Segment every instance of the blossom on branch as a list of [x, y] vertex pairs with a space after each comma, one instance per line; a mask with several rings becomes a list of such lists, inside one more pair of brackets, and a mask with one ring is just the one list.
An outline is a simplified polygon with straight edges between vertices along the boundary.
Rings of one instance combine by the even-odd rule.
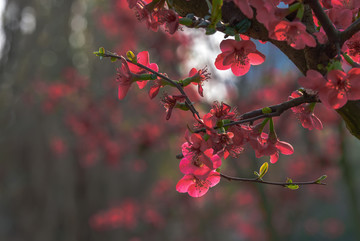
[[251, 65], [257, 65], [262, 64], [265, 60], [265, 56], [257, 50], [255, 45], [252, 41], [248, 40], [237, 41], [228, 39], [221, 42], [220, 47], [222, 53], [217, 56], [215, 63], [216, 68], [220, 70], [224, 70], [231, 69], [234, 75], [238, 76], [245, 75], [249, 70]]
[[348, 100], [356, 100], [360, 99], [360, 68], [352, 68], [347, 74], [340, 70], [331, 70], [327, 75], [327, 80], [318, 72], [314, 70], [308, 70], [305, 77], [299, 78], [299, 84], [304, 87], [313, 90], [318, 91], [319, 98], [323, 104], [329, 108], [338, 109], [342, 107], [346, 104]]
[[210, 187], [212, 187], [216, 185], [220, 182], [220, 175], [217, 171], [213, 171], [209, 173], [209, 175], [205, 178], [201, 179], [193, 175], [186, 175], [178, 182], [176, 186], [176, 190], [181, 193], [185, 193], [187, 192], [190, 196], [195, 197], [200, 197], [206, 194]]
[[191, 82], [195, 85], [198, 85], [198, 92], [203, 98], [203, 90], [202, 86], [204, 81], [208, 80], [210, 77], [210, 73], [207, 72], [207, 68], [205, 66], [205, 68], [198, 70], [196, 68], [192, 68], [189, 73], [189, 77], [192, 77], [194, 80]]
[[[157, 64], [149, 62], [149, 55], [148, 51], [143, 51], [137, 54], [137, 63], [141, 64], [157, 72], [158, 72], [159, 69]], [[136, 74], [140, 74], [149, 73], [148, 71], [134, 64], [130, 63], [128, 63], [129, 69], [132, 73]], [[146, 86], [147, 82], [147, 80], [143, 80], [145, 81], [137, 81], [137, 83], [140, 89], [142, 89]]]
[[[305, 103], [298, 106], [291, 108], [291, 109], [300, 121], [303, 127], [310, 130], [315, 129], [321, 130], [323, 127], [322, 123], [319, 118], [314, 115], [313, 110], [314, 103], [311, 104]], [[289, 98], [289, 100], [303, 96], [303, 93], [299, 91], [294, 91]]]
[[271, 135], [271, 132], [269, 135], [263, 132], [258, 138], [257, 141], [258, 141], [256, 145], [252, 146], [255, 150], [255, 154], [257, 158], [259, 158], [263, 156], [270, 156], [270, 162], [275, 164], [278, 160], [279, 156], [279, 152], [280, 152], [285, 155], [290, 155], [294, 153], [294, 150], [292, 146], [288, 143], [283, 141], [279, 141], [279, 139], [275, 136], [277, 135]]
[[306, 47], [304, 46], [314, 47], [316, 46], [316, 42], [312, 35], [306, 32], [306, 28], [304, 24], [298, 21], [295, 21], [291, 22], [283, 20], [283, 21], [276, 22], [272, 23], [272, 31], [270, 31], [269, 36], [271, 38], [280, 41], [287, 41], [288, 44], [292, 47], [296, 49], [303, 49]]
[[134, 81], [134, 76], [130, 71], [127, 61], [123, 59], [121, 59], [121, 64], [120, 68], [117, 69], [117, 77], [116, 81], [118, 82], [118, 98], [121, 100], [125, 97], [131, 85]]
[[167, 114], [166, 116], [166, 120], [169, 120], [171, 116], [173, 110], [177, 103], [177, 102], [181, 102], [185, 101], [185, 96], [181, 95], [171, 95], [165, 94], [163, 98], [162, 97], [162, 101], [166, 110]]

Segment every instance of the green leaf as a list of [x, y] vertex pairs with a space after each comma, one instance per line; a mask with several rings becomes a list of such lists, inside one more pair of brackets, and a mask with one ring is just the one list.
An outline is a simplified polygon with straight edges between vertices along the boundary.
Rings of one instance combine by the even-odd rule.
[[132, 51], [128, 51], [126, 54], [127, 58], [133, 63], [136, 63], [137, 61], [137, 59], [135, 55]]
[[269, 107], [265, 107], [262, 109], [262, 113], [265, 114], [267, 114], [272, 113], [272, 109]]
[[266, 162], [260, 167], [259, 172], [259, 177], [260, 179], [267, 173], [269, 165], [268, 162]]
[[186, 18], [181, 18], [179, 19], [179, 23], [186, 26], [191, 26], [193, 23], [192, 19], [185, 17]]
[[117, 60], [117, 58], [115, 57], [111, 57], [111, 62], [116, 62]]
[[238, 33], [245, 33], [251, 26], [251, 21], [248, 19], [243, 19], [242, 21], [237, 24], [236, 24], [235, 28]]
[[318, 184], [319, 184], [328, 177], [326, 176], [328, 175], [323, 175], [317, 179], [316, 182]]
[[213, 27], [209, 26], [206, 30], [206, 34], [205, 32], [206, 35], [211, 35], [215, 33], [216, 33], [216, 29]]
[[224, 33], [229, 36], [234, 36], [236, 34], [235, 29], [234, 29], [231, 27], [226, 27]]
[[[286, 187], [292, 190], [300, 189], [299, 188], [299, 186], [298, 185], [290, 184], [288, 185], [286, 185]], [[292, 183], [293, 182], [292, 179], [288, 178], [287, 179], [286, 183]]]
[[300, 188], [298, 187], [300, 186], [292, 184], [290, 185], [286, 185], [286, 187], [292, 190], [296, 190]]
[[208, 134], [204, 134], [203, 138], [204, 138], [205, 141], [208, 141], [210, 137]]
[[102, 47], [99, 48], [99, 53], [102, 54], [106, 53], [105, 52], [105, 49]]

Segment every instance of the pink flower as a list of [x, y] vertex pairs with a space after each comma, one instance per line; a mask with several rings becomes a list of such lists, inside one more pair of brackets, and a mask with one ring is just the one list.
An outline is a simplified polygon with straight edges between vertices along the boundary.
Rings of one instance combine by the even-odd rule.
[[347, 28], [347, 27], [351, 25], [353, 17], [353, 11], [349, 9], [335, 7], [328, 10], [327, 9], [327, 14], [334, 25], [339, 29], [343, 30]]
[[[143, 51], [137, 54], [137, 63], [141, 64], [157, 72], [158, 72], [158, 65], [154, 63], [150, 63], [149, 60], [149, 55], [148, 51]], [[143, 74], [148, 73], [148, 71], [134, 64], [130, 63], [128, 65], [131, 72], [135, 74]], [[140, 89], [142, 89], [146, 86], [147, 82], [147, 80], [143, 81], [137, 81], [137, 83]]]
[[224, 103], [221, 103], [221, 106], [217, 101], [213, 104], [212, 108], [209, 113], [208, 113], [203, 117], [204, 123], [205, 126], [209, 129], [210, 129], [214, 128], [219, 120], [228, 119], [234, 120], [235, 116], [235, 113], [231, 111], [231, 106], [228, 105]]
[[121, 100], [125, 97], [131, 85], [134, 81], [133, 79], [133, 75], [130, 71], [129, 67], [126, 60], [125, 59], [121, 59], [121, 67], [117, 69], [117, 73], [118, 91], [118, 98]]
[[269, 37], [276, 40], [281, 41], [287, 41], [288, 44], [292, 47], [296, 49], [304, 49], [305, 45], [310, 47], [314, 47], [316, 46], [316, 42], [314, 38], [310, 34], [306, 32], [306, 28], [304, 24], [298, 21], [290, 22], [286, 21], [281, 21], [272, 23], [273, 27], [273, 30], [269, 33]]
[[330, 108], [337, 109], [341, 108], [346, 104], [348, 100], [356, 100], [360, 99], [360, 68], [353, 68], [346, 75], [343, 71], [337, 70], [331, 70], [327, 75], [327, 80], [318, 72], [314, 70], [307, 71], [306, 77], [301, 77], [299, 80], [299, 84], [306, 88], [318, 91], [319, 98], [324, 105]]
[[360, 32], [359, 32], [354, 35], [348, 40], [344, 43], [342, 50], [348, 54], [352, 59], [354, 61], [358, 63], [360, 63]]
[[[190, 160], [196, 166], [203, 166], [202, 164], [206, 165], [208, 168], [212, 170], [218, 168], [221, 164], [221, 158], [220, 161], [217, 157], [213, 158], [214, 154], [212, 149], [210, 148], [209, 143], [210, 142], [205, 141], [201, 135], [197, 133], [193, 133], [189, 138], [187, 132], [186, 136], [187, 142], [185, 142], [182, 146], [182, 152], [184, 156], [185, 157]], [[182, 165], [181, 162], [180, 165]]]
[[221, 48], [222, 53], [217, 56], [215, 63], [216, 68], [220, 70], [226, 70], [231, 68], [232, 72], [237, 76], [245, 75], [249, 70], [251, 65], [257, 65], [262, 64], [265, 60], [265, 56], [257, 50], [255, 45], [252, 41], [248, 40], [238, 41], [232, 40], [223, 40], [220, 45], [220, 50]]
[[190, 196], [195, 197], [200, 197], [206, 194], [210, 187], [212, 187], [216, 185], [220, 182], [220, 175], [217, 171], [212, 171], [206, 178], [202, 179], [198, 178], [193, 175], [186, 175], [178, 182], [176, 186], [176, 190], [181, 193], [185, 193], [187, 192]]
[[259, 158], [265, 155], [270, 157], [270, 162], [272, 163], [276, 163], [279, 157], [279, 152], [280, 152], [285, 155], [289, 155], [293, 154], [294, 150], [292, 146], [288, 143], [287, 142], [279, 141], [276, 136], [272, 135], [269, 135], [265, 133], [261, 133], [260, 137], [258, 139], [258, 144], [255, 149], [254, 145], [253, 147], [255, 150], [255, 154], [257, 158]]
[[193, 77], [195, 79], [192, 83], [195, 85], [198, 85], [198, 92], [203, 98], [203, 90], [202, 85], [204, 81], [209, 79], [210, 77], [210, 73], [207, 72], [207, 68], [206, 67], [200, 70], [195, 69], [197, 68], [192, 68], [189, 73], [189, 77]]
[[[316, 129], [321, 130], [323, 127], [322, 123], [319, 118], [314, 115], [313, 110], [311, 107], [311, 104], [305, 103], [307, 104], [302, 104], [298, 106], [292, 108], [290, 109], [294, 112], [304, 128], [311, 130], [315, 128]], [[302, 92], [298, 91], [294, 91], [289, 98], [290, 99], [298, 98], [299, 97], [303, 96]]]
[[163, 103], [167, 113], [166, 120], [168, 120], [170, 119], [173, 108], [175, 107], [178, 101], [182, 102], [185, 101], [185, 97], [182, 95], [169, 95], [165, 94], [162, 100]]
[[[180, 170], [183, 174], [191, 174], [197, 177], [202, 177], [207, 175], [212, 171], [215, 169], [219, 168], [221, 165], [221, 159], [217, 154], [213, 155], [213, 149], [207, 149], [203, 154], [194, 156], [189, 155], [184, 157], [180, 162], [179, 166]], [[208, 163], [212, 164], [210, 168], [208, 164]]]

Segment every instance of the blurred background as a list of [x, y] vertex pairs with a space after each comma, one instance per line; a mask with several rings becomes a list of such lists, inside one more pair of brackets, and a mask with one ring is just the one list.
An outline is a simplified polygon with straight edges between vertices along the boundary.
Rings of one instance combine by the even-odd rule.
[[[252, 68], [248, 75], [236, 79], [226, 72], [215, 72], [213, 61], [219, 51], [218, 44], [222, 37], [204, 38], [201, 30], [195, 32], [184, 29], [171, 36], [162, 30], [152, 32], [136, 19], [135, 11], [128, 9], [126, 0], [1, 0], [0, 63], [0, 241], [83, 241], [94, 240], [119, 241], [186, 240], [191, 241], [214, 240], [270, 240], [360, 240], [359, 186], [360, 182], [359, 141], [350, 135], [335, 113], [317, 105], [315, 112], [324, 123], [323, 131], [304, 129], [291, 112], [275, 120], [279, 139], [292, 143], [296, 152], [290, 156], [281, 156], [276, 164], [271, 164], [266, 179], [283, 182], [289, 176], [295, 181], [311, 181], [324, 174], [328, 175], [327, 186], [305, 186], [296, 191], [274, 186], [222, 181], [203, 197], [196, 199], [175, 191], [176, 183], [182, 176], [178, 169], [179, 161], [174, 157], [180, 153], [187, 123], [190, 127], [193, 123], [190, 113], [175, 111], [169, 121], [165, 120], [166, 112], [158, 97], [150, 101], [147, 93], [149, 86], [142, 90], [133, 85], [124, 101], [117, 100], [116, 69], [120, 64], [100, 59], [92, 53], [101, 47], [122, 54], [129, 50], [150, 52], [150, 61], [158, 64], [162, 73], [166, 73], [173, 79], [186, 77], [192, 67], [203, 68], [206, 64], [213, 77], [205, 85], [205, 98], [196, 106], [203, 114], [207, 113], [214, 100], [223, 101], [237, 108], [239, 113], [285, 101], [297, 85], [298, 72], [283, 55], [268, 45], [258, 44], [259, 50], [267, 56], [265, 64]], [[226, 159], [221, 170], [226, 174], [249, 178], [268, 157], [257, 159], [250, 147], [237, 159]], [[195, 89], [186, 89], [194, 102], [200, 101]]]

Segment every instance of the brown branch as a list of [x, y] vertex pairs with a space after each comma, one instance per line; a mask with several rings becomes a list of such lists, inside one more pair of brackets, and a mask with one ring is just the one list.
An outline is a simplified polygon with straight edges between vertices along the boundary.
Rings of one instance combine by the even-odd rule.
[[327, 35], [329, 40], [335, 43], [339, 43], [339, 31], [336, 29], [331, 21], [324, 11], [318, 0], [308, 0], [304, 2], [309, 5], [313, 11], [315, 15], [320, 22], [323, 28]]
[[257, 178], [246, 178], [234, 177], [226, 175], [222, 173], [220, 173], [220, 176], [228, 180], [229, 181], [235, 181], [248, 182], [259, 183], [264, 184], [281, 186], [286, 187], [290, 185], [299, 185], [297, 186], [304, 185], [310, 185], [314, 184], [321, 185], [326, 185], [326, 183], [323, 183], [317, 179], [317, 180], [305, 182], [294, 182], [290, 183], [286, 182], [279, 182], [265, 181], [261, 179]]
[[[263, 109], [259, 109], [242, 114], [239, 121], [235, 121], [225, 124], [224, 123], [224, 127], [241, 124], [246, 123], [250, 123], [252, 122], [260, 119], [272, 117], [279, 116], [284, 112], [289, 109], [305, 103], [308, 103], [319, 102], [316, 95], [311, 95], [305, 94], [305, 95], [285, 102], [275, 105], [267, 107], [273, 111], [269, 113], [264, 114], [262, 110]], [[203, 128], [194, 131], [195, 133], [204, 132], [207, 130]], [[218, 127], [214, 127], [215, 130]]]
[[360, 18], [359, 18], [351, 24], [347, 29], [340, 33], [340, 44], [342, 45], [345, 41], [349, 39], [355, 34], [360, 31]]
[[111, 52], [108, 51], [101, 56], [106, 57], [107, 57], [119, 59], [124, 58], [128, 62], [136, 65], [143, 69], [144, 69], [158, 76], [166, 81], [178, 89], [180, 92], [185, 98], [185, 102], [190, 110], [192, 112], [195, 119], [202, 124], [202, 122], [200, 120], [201, 118], [198, 111], [196, 110], [191, 101], [184, 90], [182, 86], [175, 81], [162, 74], [158, 73], [158, 72], [151, 69], [139, 63], [134, 63], [129, 59]]

